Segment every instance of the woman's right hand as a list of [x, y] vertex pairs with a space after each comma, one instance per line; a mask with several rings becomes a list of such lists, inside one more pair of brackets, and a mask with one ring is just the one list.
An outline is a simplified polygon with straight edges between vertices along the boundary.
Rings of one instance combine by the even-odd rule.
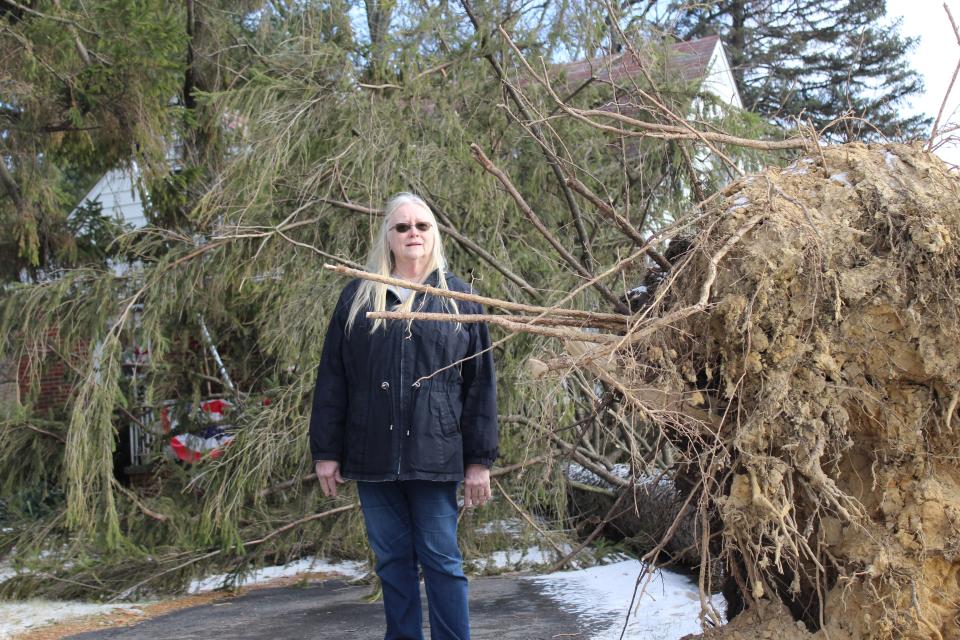
[[339, 469], [340, 465], [338, 461], [317, 461], [315, 465], [315, 470], [323, 492], [326, 497], [337, 497], [337, 491], [336, 485], [344, 483], [344, 481], [340, 474]]

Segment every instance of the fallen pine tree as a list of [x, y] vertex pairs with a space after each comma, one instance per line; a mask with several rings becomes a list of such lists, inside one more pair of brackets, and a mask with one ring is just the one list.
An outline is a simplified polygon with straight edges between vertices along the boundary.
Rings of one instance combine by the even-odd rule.
[[[79, 384], [68, 412], [47, 420], [16, 413], [3, 422], [5, 484], [40, 493], [30, 524], [0, 536], [0, 552], [16, 547], [30, 569], [3, 584], [4, 594], [110, 597], [178, 590], [203, 569], [234, 570], [311, 553], [364, 554], [357, 512], [317, 497], [305, 449], [305, 412], [326, 318], [343, 280], [319, 268], [321, 259], [353, 265], [377, 221], [379, 203], [394, 190], [413, 188], [428, 195], [452, 244], [455, 270], [472, 273], [498, 314], [483, 318], [499, 333], [543, 336], [498, 342], [503, 412], [528, 421], [504, 431], [505, 472], [496, 513], [564, 515], [562, 471], [571, 460], [603, 478], [614, 464], [628, 464], [627, 479], [668, 475], [677, 491], [650, 534], [635, 522], [616, 525], [632, 535], [653, 535], [649, 560], [671, 545], [698, 553], [706, 622], [721, 623], [706, 597], [725, 582], [735, 622], [710, 634], [854, 637], [955, 637], [957, 610], [956, 340], [957, 185], [941, 163], [920, 149], [897, 146], [823, 148], [815, 132], [732, 131], [733, 124], [688, 114], [691, 96], [668, 91], [647, 72], [619, 79], [610, 103], [611, 69], [600, 68], [590, 87], [562, 99], [540, 64], [505, 65], [504, 60], [527, 62], [505, 29], [486, 28], [466, 1], [462, 6], [478, 37], [457, 43], [464, 53], [418, 59], [400, 83], [374, 83], [346, 63], [352, 52], [326, 37], [322, 8], [251, 35], [251, 81], [209, 96], [201, 121], [232, 123], [192, 137], [191, 170], [161, 178], [154, 200], [167, 227], [149, 227], [126, 245], [144, 266], [121, 277], [105, 269], [79, 269], [5, 293], [2, 335], [22, 353], [35, 354], [88, 342], [98, 348], [73, 372]], [[223, 458], [202, 468], [160, 463], [146, 489], [125, 487], [115, 476], [112, 458], [117, 428], [150, 409], [148, 400], [229, 388], [200, 352], [183, 353], [198, 313], [222, 339], [238, 407], [236, 436]], [[143, 403], [134, 406], [124, 392], [123, 351], [135, 337], [151, 344], [155, 367], [147, 376]], [[662, 514], [614, 476], [612, 502], [591, 512], [598, 520], [587, 540], [622, 514]], [[719, 189], [721, 178], [800, 149], [809, 155], [785, 171], [772, 168]], [[695, 546], [681, 541], [679, 514], [693, 519]], [[164, 159], [162, 123], [153, 122], [151, 148]], [[538, 383], [520, 371], [535, 352], [537, 375], [555, 374]], [[708, 152], [710, 171], [698, 171], [693, 155]], [[56, 328], [66, 344], [50, 344], [49, 328]], [[254, 395], [271, 397], [270, 405], [245, 402]], [[552, 358], [539, 353], [560, 343]]]

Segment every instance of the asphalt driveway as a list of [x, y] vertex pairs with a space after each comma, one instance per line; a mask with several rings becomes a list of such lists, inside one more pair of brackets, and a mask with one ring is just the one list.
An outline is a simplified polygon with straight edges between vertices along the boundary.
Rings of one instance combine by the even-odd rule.
[[[382, 602], [368, 603], [363, 600], [369, 593], [369, 586], [352, 585], [342, 580], [333, 579], [301, 586], [257, 589], [235, 597], [196, 607], [178, 610], [129, 627], [106, 629], [69, 636], [76, 640], [184, 640], [218, 638], [237, 640], [337, 639], [380, 640], [383, 636]], [[472, 636], [475, 640], [555, 640], [559, 638], [589, 639], [593, 630], [570, 613], [564, 611], [535, 584], [516, 576], [485, 577], [470, 580], [470, 600]], [[425, 607], [424, 620], [428, 619]]]

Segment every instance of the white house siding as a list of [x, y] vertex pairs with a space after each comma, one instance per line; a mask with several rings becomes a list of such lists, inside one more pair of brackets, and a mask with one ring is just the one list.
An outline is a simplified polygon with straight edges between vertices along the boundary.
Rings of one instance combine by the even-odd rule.
[[[691, 116], [695, 118], [715, 119], [722, 118], [724, 110], [729, 108], [742, 109], [742, 101], [728, 60], [722, 42], [718, 39], [706, 67], [699, 91], [701, 95], [711, 95], [718, 99], [718, 103], [707, 103], [700, 97], [695, 98], [691, 107]], [[694, 171], [700, 175], [708, 175], [723, 170], [724, 164], [712, 151], [708, 146], [699, 143], [694, 145], [693, 158]], [[692, 196], [687, 188], [685, 196]]]
[[137, 184], [139, 176], [135, 166], [132, 170], [113, 169], [104, 175], [84, 197], [81, 204], [98, 199], [103, 208], [104, 214], [112, 216], [131, 225], [135, 228], [140, 228], [146, 225], [142, 202]]
[[729, 62], [725, 54], [724, 48], [719, 39], [707, 66], [707, 70], [701, 88], [702, 92], [715, 95], [723, 102], [735, 108], [742, 109], [742, 101], [736, 86]]

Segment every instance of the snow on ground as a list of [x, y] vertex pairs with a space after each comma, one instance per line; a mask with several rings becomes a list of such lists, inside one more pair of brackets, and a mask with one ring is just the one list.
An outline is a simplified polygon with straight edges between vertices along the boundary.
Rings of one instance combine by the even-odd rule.
[[[101, 604], [80, 602], [61, 601], [31, 600], [12, 602], [0, 602], [0, 640], [9, 638], [33, 628], [78, 617], [106, 613], [118, 609], [137, 611], [144, 603]], [[246, 574], [238, 586], [248, 586], [280, 578], [306, 573], [336, 573], [352, 579], [364, 576], [366, 572], [365, 564], [356, 562], [331, 562], [314, 558], [306, 558], [281, 566], [265, 567]], [[226, 586], [232, 586], [232, 577], [225, 574], [212, 576], [192, 582], [188, 590], [191, 594], [214, 590]], [[12, 576], [14, 572], [4, 567], [0, 567], [0, 575]]]
[[[634, 559], [586, 569], [523, 578], [540, 586], [544, 593], [597, 629], [590, 640], [619, 640], [636, 581], [642, 570], [641, 564]], [[655, 573], [631, 613], [625, 640], [675, 640], [686, 634], [699, 631], [700, 603], [696, 584], [687, 576], [662, 570]], [[33, 600], [24, 602], [0, 602], [0, 640], [39, 626], [72, 618], [123, 609], [138, 611], [144, 603], [98, 604]], [[355, 562], [332, 562], [308, 557], [283, 566], [265, 567], [248, 574], [241, 580], [244, 587], [278, 578], [313, 572], [336, 573], [353, 579], [366, 575], [366, 565]], [[556, 552], [538, 547], [498, 552], [478, 562], [482, 568], [503, 568], [516, 569], [542, 565], [553, 561]], [[194, 581], [189, 588], [190, 594], [208, 591], [230, 585], [231, 575], [217, 575]], [[714, 606], [722, 610], [722, 597], [714, 596]]]
[[[235, 586], [248, 586], [273, 580], [278, 578], [294, 576], [303, 573], [336, 573], [351, 579], [361, 578], [367, 574], [366, 564], [348, 561], [340, 562], [331, 562], [311, 557], [302, 559], [280, 566], [263, 567], [242, 575]], [[188, 593], [193, 594], [234, 586], [235, 578], [232, 574], [220, 574], [193, 581], [188, 588]]]
[[138, 607], [128, 604], [116, 604], [110, 605], [63, 601], [30, 600], [14, 602], [0, 602], [0, 639], [12, 638], [14, 634], [24, 632], [32, 628], [72, 618], [109, 612], [118, 609], [125, 609], [139, 611]]
[[[481, 573], [498, 571], [518, 571], [542, 566], [554, 562], [557, 558], [556, 551], [538, 546], [532, 546], [521, 549], [510, 549], [503, 551], [497, 551], [485, 557], [471, 558], [466, 561], [470, 568]], [[566, 554], [573, 548], [566, 544], [560, 546]]]
[[[494, 552], [487, 556], [466, 559], [465, 564], [468, 571], [484, 574], [497, 574], [503, 572], [535, 570], [542, 570], [556, 561], [560, 558], [556, 549], [537, 546], [529, 546], [521, 549], [517, 548]], [[618, 562], [629, 558], [623, 553], [607, 553], [601, 561], [605, 563]], [[565, 555], [574, 549], [572, 545], [562, 542], [559, 547]], [[571, 561], [570, 566], [578, 569], [578, 561]]]
[[[581, 570], [562, 572], [527, 578], [542, 587], [545, 593], [559, 604], [577, 614], [579, 618], [599, 629], [590, 640], [619, 640], [638, 577], [644, 569], [636, 559]], [[699, 621], [700, 605], [697, 585], [687, 576], [659, 569], [651, 578], [642, 596], [638, 594], [623, 640], [675, 640], [687, 634], [701, 632]], [[720, 612], [723, 608], [723, 596], [714, 596], [712, 602]]]
[[476, 533], [487, 535], [500, 533], [516, 537], [520, 536], [523, 530], [523, 522], [516, 518], [509, 518], [487, 522], [475, 529]]

